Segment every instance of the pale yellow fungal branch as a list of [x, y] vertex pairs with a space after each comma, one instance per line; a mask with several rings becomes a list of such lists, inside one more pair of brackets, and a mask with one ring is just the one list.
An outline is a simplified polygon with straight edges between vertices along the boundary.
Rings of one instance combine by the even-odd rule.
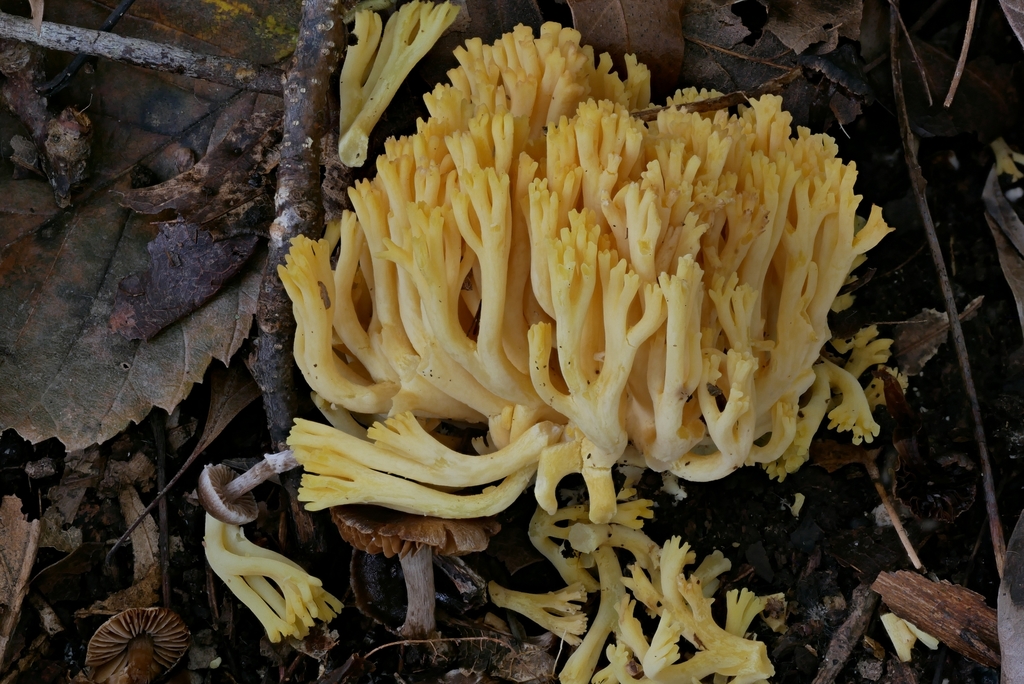
[[581, 643], [580, 636], [586, 632], [587, 626], [586, 614], [581, 611], [581, 605], [586, 599], [586, 591], [580, 583], [571, 585], [560, 591], [541, 594], [533, 594], [507, 589], [492, 581], [488, 586], [491, 601], [497, 606], [516, 612], [563, 639], [567, 643], [574, 646]]
[[[752, 621], [775, 597], [758, 597], [746, 590], [727, 592], [725, 627], [716, 624], [710, 609], [721, 575], [732, 567], [730, 561], [717, 551], [706, 557], [695, 569], [687, 570], [697, 559], [693, 551], [676, 536], [660, 547], [641, 531], [643, 520], [651, 518], [651, 500], [629, 500], [633, 492], [623, 491], [614, 518], [608, 523], [593, 523], [585, 505], [569, 506], [550, 514], [538, 508], [530, 525], [530, 540], [558, 569], [569, 588], [550, 594], [533, 595], [510, 592], [492, 584], [492, 595], [496, 604], [518, 612], [577, 646], [559, 675], [561, 684], [582, 684], [592, 681], [613, 683], [701, 681], [714, 674], [717, 681], [754, 683], [774, 674], [764, 644], [746, 637]], [[585, 593], [600, 592], [600, 603], [588, 626], [575, 604], [585, 601]], [[638, 601], [657, 622], [653, 634], [648, 635], [634, 613]], [[627, 550], [633, 558], [624, 577], [615, 548]], [[614, 643], [606, 648], [610, 666], [594, 673], [608, 638], [614, 635]], [[687, 649], [680, 649], [681, 639], [689, 643]]]
[[323, 589], [321, 581], [284, 556], [250, 543], [239, 526], [224, 524], [207, 513], [204, 542], [207, 560], [211, 568], [235, 596], [255, 614], [265, 629], [269, 640], [276, 643], [283, 637], [305, 638], [317, 619], [328, 623], [342, 610], [342, 602]]
[[382, 32], [382, 22], [379, 15], [369, 10], [356, 13], [353, 31], [359, 42], [348, 48], [340, 79], [340, 128], [338, 150], [342, 162], [351, 167], [362, 166], [366, 159], [369, 135], [409, 72], [421, 60], [456, 17], [459, 8], [447, 2], [436, 6], [416, 0], [401, 7], [388, 21]]

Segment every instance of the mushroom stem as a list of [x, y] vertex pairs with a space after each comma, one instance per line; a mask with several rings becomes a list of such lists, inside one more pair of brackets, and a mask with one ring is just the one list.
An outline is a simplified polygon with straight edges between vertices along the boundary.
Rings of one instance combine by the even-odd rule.
[[299, 466], [291, 449], [278, 453], [264, 455], [264, 459], [226, 485], [223, 490], [223, 496], [226, 501], [232, 502], [273, 476]]
[[154, 640], [149, 634], [143, 633], [131, 639], [127, 646], [127, 651], [124, 680], [135, 683], [148, 684], [162, 669], [158, 666], [154, 666]]
[[429, 544], [423, 544], [417, 549], [408, 553], [401, 557], [401, 563], [406, 584], [408, 604], [406, 620], [399, 632], [406, 638], [427, 638], [434, 633], [436, 627], [435, 614], [435, 595], [433, 565], [433, 549]]

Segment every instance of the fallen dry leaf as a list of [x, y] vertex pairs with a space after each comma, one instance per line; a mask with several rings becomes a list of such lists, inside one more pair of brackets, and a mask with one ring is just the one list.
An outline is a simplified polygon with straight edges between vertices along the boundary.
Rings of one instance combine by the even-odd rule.
[[810, 45], [844, 37], [855, 40], [859, 38], [862, 13], [862, 2], [858, 0], [773, 0], [768, 6], [768, 20], [763, 30], [776, 34], [783, 43], [797, 54], [803, 53]]
[[684, 45], [680, 15], [685, 0], [566, 0], [572, 11], [573, 25], [582, 35], [581, 44], [592, 45], [596, 54], [609, 52], [619, 74], [626, 74], [624, 55], [633, 54], [650, 69], [655, 98], [669, 95], [676, 90], [684, 55]]
[[26, 515], [22, 513], [22, 502], [17, 496], [4, 496], [0, 505], [0, 603], [4, 608], [3, 616], [0, 620], [0, 663], [4, 662], [8, 645], [17, 625], [20, 614], [21, 605], [28, 591], [29, 583], [38, 548], [40, 529], [39, 521], [29, 522]]
[[[109, 326], [129, 340], [150, 340], [165, 328], [200, 307], [220, 291], [229, 280], [234, 277], [257, 250], [260, 241], [257, 235], [240, 235], [218, 240], [208, 231], [193, 223], [159, 223], [159, 235], [148, 245], [150, 270], [128, 276], [119, 283]], [[261, 222], [267, 226], [273, 218], [272, 204], [268, 198], [261, 206]]]
[[280, 110], [269, 107], [237, 121], [200, 161], [185, 172], [161, 184], [127, 192], [121, 203], [142, 213], [156, 214], [169, 209], [177, 209], [178, 221], [158, 223], [160, 233], [148, 246], [150, 261], [148, 270], [127, 276], [119, 285], [109, 325], [128, 339], [150, 340], [166, 327], [197, 309], [218, 293], [255, 253], [260, 242], [258, 236], [265, 233], [275, 214], [269, 173], [277, 165], [281, 126]]
[[39, 541], [39, 546], [45, 548], [52, 548], [65, 553], [71, 553], [82, 544], [83, 536], [81, 529], [70, 525], [67, 529], [63, 528], [66, 523], [62, 516], [59, 508], [51, 505], [44, 513], [40, 519], [41, 530]]
[[47, 493], [47, 497], [51, 502], [51, 509], [58, 509], [63, 523], [70, 523], [74, 521], [87, 489], [98, 484], [104, 468], [104, 464], [99, 447], [92, 446], [87, 449], [69, 452], [64, 459], [64, 470], [60, 483], [50, 488]]
[[[172, 410], [201, 378], [213, 357], [227, 362], [248, 335], [263, 265], [252, 262], [213, 299], [148, 342], [129, 341], [108, 328], [119, 280], [148, 266], [147, 244], [157, 236], [157, 229], [117, 204], [120, 195], [129, 190], [132, 178], [153, 177], [163, 180], [177, 172], [180, 149], [205, 150], [219, 115], [244, 97], [222, 87], [171, 74], [161, 74], [100, 59], [92, 73], [80, 73], [60, 97], [87, 109], [93, 125], [91, 176], [74, 195], [74, 208], [37, 223], [22, 216], [18, 237], [0, 250], [0, 367], [6, 390], [0, 398], [0, 429], [13, 428], [33, 442], [57, 436], [72, 451], [111, 438], [131, 422], [141, 421], [155, 405]], [[246, 0], [245, 7], [261, 11], [232, 13], [209, 3], [193, 8], [137, 6], [124, 20], [124, 32], [144, 38], [188, 44], [210, 52], [213, 44], [226, 53], [268, 62], [291, 48], [300, 7], [265, 0]], [[95, 24], [95, 5], [77, 0], [47, 4], [47, 19], [80, 26]], [[172, 39], [168, 27], [188, 33], [191, 26], [211, 44], [203, 46], [179, 31]], [[13, 119], [0, 115], [0, 139], [10, 140]], [[6, 242], [7, 205], [0, 206], [0, 234]]]
[[81, 618], [100, 615], [114, 615], [130, 608], [145, 607], [153, 606], [158, 602], [161, 577], [159, 566], [153, 566], [144, 578], [125, 589], [112, 594], [105, 599], [96, 602], [88, 607], [80, 609], [75, 612], [75, 618]]
[[981, 57], [967, 62], [952, 106], [946, 109], [937, 93], [946, 93], [956, 67], [956, 59], [941, 49], [923, 40], [914, 39], [914, 47], [924, 67], [933, 100], [929, 106], [918, 67], [906, 41], [901, 39], [900, 56], [908, 114], [914, 131], [925, 137], [938, 136], [952, 136], [962, 132], [976, 133], [979, 138], [987, 141], [998, 137], [1003, 131], [1010, 130], [1018, 123], [1020, 102], [1010, 64], [996, 64], [990, 57]]
[[191, 458], [205, 450], [239, 413], [260, 395], [259, 388], [243, 364], [234, 364], [230, 367], [216, 366], [210, 371], [210, 404], [202, 434], [192, 453]]
[[982, 195], [986, 208], [986, 219], [995, 242], [1001, 269], [1014, 297], [1022, 332], [1024, 332], [1024, 257], [1024, 223], [1020, 219], [1000, 188], [996, 170], [994, 166], [989, 175]]
[[[136, 584], [143, 582], [153, 569], [160, 569], [158, 563], [159, 553], [157, 524], [152, 515], [147, 515], [143, 522], [137, 526], [130, 536], [133, 556], [133, 576]], [[141, 516], [145, 508], [135, 487], [129, 485], [124, 487], [118, 494], [118, 499], [122, 516], [127, 524], [131, 524]]]
[[868, 449], [864, 447], [825, 439], [819, 439], [812, 442], [810, 448], [810, 464], [821, 467], [829, 473], [833, 473], [845, 466], [855, 464], [874, 467], [875, 461], [881, 449]]
[[81, 590], [79, 580], [81, 576], [92, 571], [104, 558], [106, 551], [106, 545], [98, 542], [85, 542], [68, 555], [43, 569], [32, 579], [31, 585], [52, 603], [79, 598]]
[[1024, 682], [1024, 515], [1018, 519], [1014, 532], [1008, 542], [1003, 576], [998, 595], [998, 622], [999, 644], [1003, 664], [1002, 675], [1006, 682]]
[[[937, 352], [948, 336], [949, 322], [946, 312], [927, 308], [918, 315], [895, 326], [895, 353], [900, 370], [909, 376], [918, 375], [924, 366]], [[963, 321], [969, 320], [975, 316], [983, 301], [983, 296], [979, 296], [970, 302], [958, 316]]]
[[[277, 165], [278, 157], [276, 147], [281, 139], [281, 112], [276, 109], [261, 110], [234, 124], [222, 140], [188, 171], [158, 185], [129, 191], [124, 194], [122, 204], [143, 214], [156, 214], [168, 209], [175, 209], [181, 219], [186, 222], [203, 225], [253, 201], [259, 196], [272, 191], [272, 182], [266, 176]], [[224, 230], [222, 234], [253, 233], [259, 229], [256, 224], [235, 227], [235, 232]]]
[[111, 191], [105, 191], [92, 202], [65, 213], [37, 233], [14, 244], [0, 259], [0, 347], [5, 351], [0, 365], [9, 387], [0, 398], [0, 427], [14, 429], [33, 443], [56, 436], [72, 451], [111, 438], [132, 421], [141, 421], [155, 404], [169, 410], [183, 399], [214, 357], [227, 363], [248, 333], [262, 268], [255, 263], [203, 307], [148, 342], [129, 341], [107, 327], [117, 285], [121, 278], [145, 264], [146, 246], [154, 236], [152, 226], [116, 206]]
[[997, 169], [993, 166], [986, 180], [982, 195], [986, 210], [997, 223], [1006, 237], [1020, 253], [1024, 255], [1024, 222], [1021, 221], [1013, 207], [1005, 196], [999, 184]]

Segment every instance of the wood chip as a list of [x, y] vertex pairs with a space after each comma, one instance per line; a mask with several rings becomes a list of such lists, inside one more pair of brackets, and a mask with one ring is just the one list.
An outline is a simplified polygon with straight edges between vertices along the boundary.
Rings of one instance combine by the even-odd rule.
[[913, 624], [923, 631], [934, 636], [957, 652], [985, 666], [998, 667], [1000, 663], [996, 611], [987, 605], [981, 595], [968, 589], [945, 581], [934, 582], [918, 574], [906, 571], [899, 571], [895, 573], [881, 572], [872, 587], [882, 598], [893, 613]]

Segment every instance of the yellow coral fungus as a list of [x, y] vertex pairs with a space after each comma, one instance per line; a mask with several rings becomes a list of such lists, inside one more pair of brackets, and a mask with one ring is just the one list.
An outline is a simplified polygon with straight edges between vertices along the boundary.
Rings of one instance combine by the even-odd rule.
[[204, 542], [207, 560], [211, 568], [225, 583], [235, 596], [253, 612], [263, 625], [271, 642], [279, 642], [283, 635], [303, 639], [318, 619], [329, 623], [341, 610], [342, 602], [323, 589], [319, 579], [311, 576], [297, 564], [279, 554], [248, 542], [239, 526], [224, 524], [207, 513]]
[[[827, 317], [848, 275], [889, 230], [876, 207], [859, 220], [855, 165], [841, 162], [833, 139], [797, 128], [775, 95], [752, 100], [735, 114], [664, 109], [648, 124], [630, 114], [649, 105], [649, 72], [630, 58], [625, 79], [610, 71], [610, 60], [579, 44], [579, 32], [548, 22], [536, 37], [522, 25], [489, 46], [474, 38], [455, 52], [460, 65], [424, 99], [431, 118], [418, 122], [416, 133], [387, 143], [376, 164], [377, 176], [350, 189], [353, 206], [329, 241], [297, 239], [281, 276], [295, 304], [297, 364], [337, 423], [352, 429], [341, 410], [404, 421], [402, 448], [380, 442], [390, 424], [375, 429], [376, 447], [356, 439], [310, 440], [310, 424], [298, 423], [290, 441], [307, 473], [301, 497], [313, 508], [356, 499], [414, 510], [469, 515], [504, 505], [536, 471], [538, 503], [554, 515], [556, 482], [569, 473], [582, 473], [589, 490], [591, 523], [610, 523], [617, 513], [611, 469], [631, 444], [649, 468], [697, 481], [721, 478], [743, 465], [761, 464], [780, 477], [800, 466], [820, 421], [869, 442], [879, 431], [857, 375], [888, 355], [884, 342], [864, 339], [844, 368], [819, 357], [830, 336]], [[511, 460], [502, 467], [466, 468], [456, 482], [427, 477], [435, 468], [410, 456], [410, 438], [435, 453], [426, 429], [412, 435], [410, 422], [428, 417], [487, 422], [491, 432], [477, 447]], [[545, 445], [530, 428], [548, 423], [562, 429]], [[504, 478], [498, 489], [470, 493], [461, 507], [457, 488], [491, 485]], [[685, 90], [671, 100], [678, 104], [712, 95]], [[336, 234], [340, 245], [337, 266], [329, 267]], [[399, 455], [374, 461], [367, 448]], [[843, 399], [829, 408], [833, 390]]]

